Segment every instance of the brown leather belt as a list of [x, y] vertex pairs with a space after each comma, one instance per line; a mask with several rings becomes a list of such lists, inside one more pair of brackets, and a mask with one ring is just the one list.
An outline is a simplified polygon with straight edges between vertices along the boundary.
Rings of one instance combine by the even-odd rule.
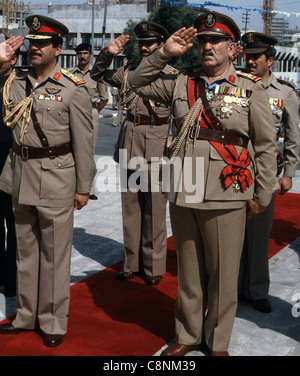
[[246, 148], [247, 148], [248, 143], [248, 139], [244, 137], [235, 135], [235, 134], [223, 131], [220, 131], [213, 129], [206, 128], [198, 126], [194, 126], [196, 127], [191, 128], [189, 136], [192, 139], [213, 141], [215, 142], [219, 142], [225, 145], [233, 145], [240, 146]]
[[39, 148], [23, 145], [19, 145], [15, 143], [13, 145], [13, 150], [25, 160], [32, 159], [46, 158], [50, 158], [52, 159], [59, 156], [67, 154], [71, 152], [71, 145], [68, 143], [56, 146]]
[[128, 114], [127, 115], [126, 120], [127, 120], [134, 123], [136, 125], [159, 125], [168, 124], [169, 118], [167, 117], [162, 117], [142, 115], [133, 115], [130, 113]]

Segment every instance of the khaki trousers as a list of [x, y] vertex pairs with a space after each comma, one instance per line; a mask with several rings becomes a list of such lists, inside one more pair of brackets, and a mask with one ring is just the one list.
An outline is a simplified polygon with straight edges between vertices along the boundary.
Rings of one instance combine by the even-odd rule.
[[34, 329], [37, 323], [45, 334], [65, 334], [67, 330], [68, 315], [70, 294], [70, 263], [72, 247], [73, 225], [73, 206], [60, 208], [37, 207], [17, 204], [14, 199], [14, 207], [17, 241], [17, 291], [18, 303], [16, 317], [12, 324], [18, 328], [29, 329]]
[[178, 295], [175, 312], [176, 318], [176, 335], [178, 343], [186, 345], [193, 345], [205, 342], [212, 351], [227, 351], [229, 344], [237, 306], [237, 285], [241, 253], [243, 244], [245, 223], [245, 208], [233, 210], [206, 210], [181, 207], [170, 203], [171, 222], [178, 260]]
[[[140, 192], [133, 192], [127, 188], [127, 192], [122, 192], [123, 239], [124, 247], [124, 253], [123, 272], [134, 272], [143, 271], [146, 275], [153, 276], [160, 275], [166, 273], [167, 240], [166, 221], [166, 200], [163, 194], [159, 192]], [[128, 170], [128, 178], [132, 172]]]
[[267, 299], [270, 285], [269, 262], [269, 241], [272, 228], [274, 212], [275, 200], [276, 195], [274, 194], [270, 203], [266, 210], [258, 215], [247, 217], [246, 224], [245, 239], [241, 262], [239, 281], [239, 294], [244, 296], [252, 300]]

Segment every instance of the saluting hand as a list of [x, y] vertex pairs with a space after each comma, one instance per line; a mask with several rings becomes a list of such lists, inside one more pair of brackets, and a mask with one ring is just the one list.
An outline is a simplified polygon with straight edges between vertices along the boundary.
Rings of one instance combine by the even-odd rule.
[[117, 55], [122, 52], [124, 47], [127, 43], [129, 39], [129, 35], [121, 35], [108, 44], [108, 51], [113, 55]]
[[0, 63], [8, 62], [13, 58], [15, 51], [17, 51], [23, 43], [24, 41], [24, 37], [20, 36], [13, 36], [8, 39], [0, 44]]
[[187, 29], [183, 27], [170, 36], [166, 42], [162, 48], [161, 46], [161, 52], [170, 57], [180, 56], [187, 52], [193, 45], [192, 41], [196, 38], [197, 34], [197, 29], [191, 27]]

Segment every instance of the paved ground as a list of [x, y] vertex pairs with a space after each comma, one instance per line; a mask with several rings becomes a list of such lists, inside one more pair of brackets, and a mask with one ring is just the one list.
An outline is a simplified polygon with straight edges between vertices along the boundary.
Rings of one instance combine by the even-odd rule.
[[[113, 115], [117, 113], [108, 107], [104, 109], [100, 121], [100, 127], [95, 159], [98, 171], [97, 176], [96, 193], [100, 199], [96, 201], [90, 201], [88, 205], [80, 211], [75, 213], [74, 237], [72, 258], [71, 283], [75, 283], [100, 270], [122, 259], [122, 229], [120, 196], [118, 184], [118, 167], [112, 160], [112, 155], [119, 129], [111, 126]], [[231, 355], [241, 356], [245, 355], [260, 356], [293, 356], [300, 355], [300, 236], [270, 260], [271, 285], [270, 290], [270, 299], [273, 309], [271, 314], [263, 314], [256, 311], [244, 301], [240, 303], [237, 312], [229, 351]], [[15, 312], [16, 298], [4, 298], [0, 291], [0, 320], [11, 315]], [[300, 170], [298, 169], [292, 192], [300, 193]], [[188, 355], [202, 356], [202, 352], [193, 352]], [[168, 232], [171, 236], [169, 218], [167, 214]], [[154, 355], [159, 355], [160, 350]]]

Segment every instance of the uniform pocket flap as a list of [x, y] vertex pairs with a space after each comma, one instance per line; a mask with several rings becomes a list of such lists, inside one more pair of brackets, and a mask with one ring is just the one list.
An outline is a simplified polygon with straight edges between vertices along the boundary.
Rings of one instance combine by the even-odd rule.
[[154, 129], [150, 129], [146, 131], [145, 138], [150, 139], [156, 139], [154, 140], [162, 139], [166, 139], [167, 137], [166, 128], [164, 127], [163, 126], [161, 130], [160, 127], [155, 127]]
[[74, 159], [72, 154], [70, 153], [66, 155], [53, 158], [54, 159], [46, 158], [42, 159], [42, 167], [44, 170], [57, 169], [62, 169], [72, 167], [75, 165]]

